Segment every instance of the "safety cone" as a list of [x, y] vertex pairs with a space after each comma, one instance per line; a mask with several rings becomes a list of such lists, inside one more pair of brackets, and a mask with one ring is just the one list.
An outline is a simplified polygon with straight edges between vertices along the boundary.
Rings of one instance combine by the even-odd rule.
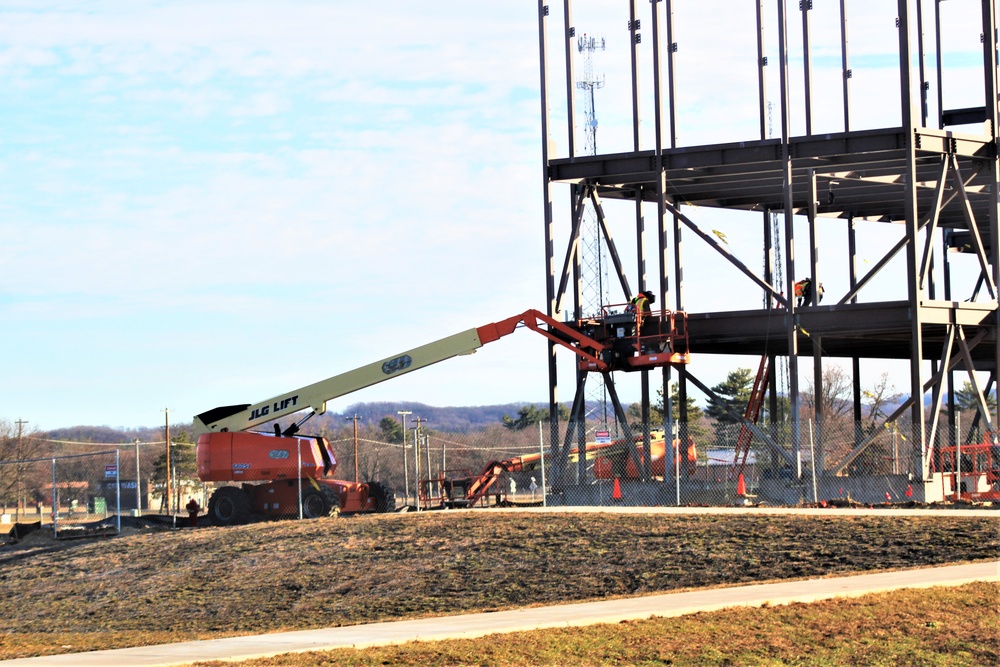
[[622, 495], [619, 478], [615, 477], [613, 485], [612, 498], [614, 500], [622, 500]]
[[906, 497], [911, 498], [913, 495], [913, 490], [912, 485], [908, 485], [907, 489], [905, 493]]
[[737, 496], [746, 496], [746, 487], [743, 473], [740, 473], [738, 477], [737, 488]]

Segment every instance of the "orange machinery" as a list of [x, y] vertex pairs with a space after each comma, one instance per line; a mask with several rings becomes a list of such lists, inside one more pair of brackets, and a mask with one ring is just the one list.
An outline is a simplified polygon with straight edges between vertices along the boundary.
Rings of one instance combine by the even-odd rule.
[[[505, 473], [534, 471], [540, 467], [541, 453], [533, 453], [525, 456], [489, 461], [477, 476], [466, 470], [446, 470], [441, 472], [437, 478], [420, 480], [420, 502], [426, 507], [437, 505], [444, 507], [472, 507], [489, 503], [489, 495], [503, 494], [502, 478]], [[642, 462], [642, 440], [634, 441], [637, 454], [635, 458], [629, 456], [627, 450], [628, 445], [625, 437], [606, 443], [588, 443], [586, 447], [586, 459], [593, 462], [593, 474], [596, 479], [611, 480], [617, 478], [624, 480], [635, 480], [641, 478], [634, 461]], [[651, 473], [654, 477], [672, 476], [675, 470], [665, 470], [667, 460], [665, 440], [662, 430], [653, 430], [650, 437]], [[679, 440], [673, 439], [674, 464], [679, 465], [683, 475], [691, 478], [695, 473], [697, 461], [697, 450], [694, 440], [688, 437], [686, 450], [677, 460]], [[569, 455], [569, 462], [578, 462], [578, 449], [573, 447]], [[437, 489], [440, 495], [436, 498], [432, 498], [432, 489]]]
[[940, 448], [943, 491], [944, 496], [953, 500], [978, 501], [1000, 501], [1000, 447], [994, 439], [997, 435], [987, 431], [982, 442], [957, 446], [948, 446]]
[[[327, 401], [453, 357], [474, 353], [479, 347], [514, 332], [517, 328], [526, 327], [573, 351], [580, 359], [580, 370], [605, 372], [641, 370], [688, 362], [685, 313], [662, 310], [644, 315], [641, 333], [635, 325], [635, 315], [610, 312], [574, 323], [562, 323], [536, 310], [529, 310], [518, 315], [456, 334], [258, 403], [223, 406], [199, 414], [194, 419], [199, 477], [202, 481], [238, 483], [216, 489], [209, 501], [208, 516], [214, 525], [245, 523], [255, 516], [289, 515], [300, 507], [304, 516], [323, 516], [335, 508], [343, 512], [385, 512], [395, 510], [394, 492], [379, 482], [354, 483], [333, 479], [337, 464], [327, 441], [319, 437], [296, 437], [302, 422], [326, 411]], [[275, 420], [308, 410], [304, 417], [282, 430]], [[274, 434], [250, 430], [272, 423]], [[473, 493], [480, 498], [490, 487], [478, 485]]]

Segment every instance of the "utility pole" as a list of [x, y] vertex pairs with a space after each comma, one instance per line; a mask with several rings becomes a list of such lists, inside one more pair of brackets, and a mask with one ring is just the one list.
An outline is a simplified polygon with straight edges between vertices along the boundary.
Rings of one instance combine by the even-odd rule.
[[414, 496], [416, 511], [420, 512], [419, 497], [419, 455], [418, 432], [420, 419], [418, 416], [418, 426], [413, 428], [414, 432]]
[[[358, 420], [362, 418], [356, 414], [345, 419], [349, 421], [353, 421], [353, 433], [354, 455], [354, 479], [355, 483], [359, 483], [359, 468], [358, 457], [359, 453], [358, 440]], [[404, 439], [405, 437], [405, 430], [404, 432]]]
[[402, 418], [402, 435], [403, 453], [404, 475], [404, 488], [406, 491], [406, 504], [409, 505], [409, 490], [408, 467], [406, 452], [407, 447], [406, 438], [406, 416], [413, 413], [410, 411], [402, 410], [397, 412]]
[[172, 512], [171, 497], [171, 453], [170, 438], [169, 415], [169, 408], [165, 408], [165, 437], [166, 443], [165, 482], [164, 500], [168, 514]]
[[417, 417], [416, 419], [417, 439], [424, 448], [427, 467], [426, 468], [426, 473], [428, 477], [431, 477], [431, 462], [429, 441], [426, 438], [426, 433], [421, 440], [420, 435], [421, 425], [427, 422], [428, 420]]
[[[17, 482], [18, 486], [17, 497], [17, 520], [19, 520], [22, 511], [23, 501], [23, 464], [19, 463], [18, 467]], [[23, 427], [28, 421], [20, 419], [15, 422], [18, 427], [17, 453], [16, 458], [20, 461], [23, 457], [22, 437]]]

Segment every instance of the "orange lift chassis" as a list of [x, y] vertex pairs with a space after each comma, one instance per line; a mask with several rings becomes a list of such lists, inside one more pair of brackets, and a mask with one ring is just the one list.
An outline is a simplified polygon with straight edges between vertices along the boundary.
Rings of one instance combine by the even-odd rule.
[[[237, 483], [216, 489], [209, 502], [208, 515], [214, 525], [241, 524], [256, 518], [293, 514], [301, 504], [303, 515], [310, 518], [326, 515], [334, 509], [347, 513], [394, 511], [396, 503], [392, 489], [379, 482], [356, 483], [334, 479], [337, 462], [326, 438], [297, 436], [300, 426], [312, 416], [324, 413], [330, 400], [457, 356], [474, 353], [479, 347], [526, 327], [573, 351], [579, 358], [580, 371], [635, 371], [689, 362], [685, 313], [662, 310], [644, 314], [640, 331], [634, 313], [616, 312], [609, 307], [600, 316], [565, 324], [535, 310], [465, 331], [257, 403], [223, 406], [198, 414], [194, 420], [199, 478], [203, 481]], [[306, 411], [305, 416], [283, 429], [276, 421]], [[251, 430], [272, 423], [273, 433]]]

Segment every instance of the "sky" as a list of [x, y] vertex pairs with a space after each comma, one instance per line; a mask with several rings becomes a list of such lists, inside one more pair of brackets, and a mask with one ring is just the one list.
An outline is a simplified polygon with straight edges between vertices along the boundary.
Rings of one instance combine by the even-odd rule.
[[[531, 0], [488, 2], [386, 0], [376, 5], [342, 1], [1, 1], [0, 6], [0, 253], [0, 420], [26, 419], [32, 428], [51, 429], [81, 424], [132, 427], [182, 421], [215, 406], [256, 402], [431, 341], [545, 304], [537, 7]], [[754, 3], [677, 1], [678, 133], [681, 146], [757, 138]], [[479, 351], [330, 402], [331, 411], [362, 401], [415, 401], [442, 407], [548, 400], [544, 338], [523, 330]], [[895, 2], [849, 2], [855, 129], [899, 125], [896, 70]], [[607, 50], [594, 55], [594, 70], [605, 82], [596, 95], [600, 152], [627, 151], [631, 145], [626, 2], [576, 0], [573, 20], [579, 31], [605, 36]], [[983, 104], [977, 2], [958, 0], [944, 5], [949, 23], [942, 50], [961, 84], [945, 91], [949, 108]], [[818, 3], [813, 19], [815, 131], [841, 131], [839, 33], [825, 3]], [[756, 308], [762, 296], [753, 286], [718, 289], [730, 270], [693, 247], [687, 277], [693, 311]], [[759, 217], [698, 210], [690, 215], [723, 235], [746, 264], [760, 266]], [[553, 90], [552, 148], [562, 157], [568, 149], [564, 90]], [[750, 359], [695, 359], [691, 370], [710, 385]], [[901, 232], [872, 224], [862, 260], [875, 262]], [[560, 400], [571, 401], [573, 358], [561, 355]], [[623, 220], [622, 248], [630, 248], [631, 212], [609, 205], [609, 215]], [[550, 42], [560, 33], [562, 3], [551, 3]], [[842, 228], [824, 262], [844, 262]], [[645, 101], [643, 142], [652, 142], [652, 101]], [[568, 189], [556, 188], [556, 220], [564, 220]], [[792, 55], [792, 85], [801, 88], [801, 58]], [[652, 39], [646, 15], [641, 51], [648, 60]], [[631, 378], [620, 389], [625, 401], [639, 400]], [[792, 11], [790, 41], [795, 52], [799, 14]], [[564, 65], [553, 47], [553, 82]], [[887, 295], [899, 287], [886, 282], [872, 287]], [[775, 35], [766, 47], [776, 63]], [[833, 271], [826, 292], [839, 288]]]

